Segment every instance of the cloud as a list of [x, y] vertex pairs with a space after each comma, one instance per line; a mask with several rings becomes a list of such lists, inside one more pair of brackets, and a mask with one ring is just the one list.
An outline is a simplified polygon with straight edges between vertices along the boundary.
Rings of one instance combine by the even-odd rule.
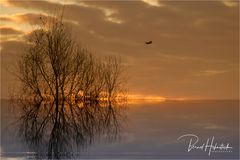
[[20, 14], [15, 16], [16, 20], [17, 21], [21, 23], [28, 23], [32, 25], [40, 25], [42, 23], [42, 19], [47, 19], [48, 17], [48, 16], [41, 14], [28, 13], [26, 14]]
[[142, 0], [143, 2], [148, 4], [149, 5], [157, 7], [160, 7], [164, 5], [160, 4], [161, 3], [157, 0]]
[[[112, 9], [106, 8], [99, 6], [88, 4], [83, 2], [73, 3], [59, 3], [56, 1], [50, 1], [52, 2], [44, 1], [20, 1], [22, 2], [11, 0], [7, 0], [8, 4], [14, 6], [25, 8], [27, 8], [36, 9], [40, 11], [44, 11], [54, 15], [54, 10], [56, 14], [58, 9], [59, 10], [65, 9], [64, 12], [65, 14], [63, 15], [67, 18], [73, 18], [77, 16], [80, 17], [86, 17], [91, 16], [93, 13], [97, 17], [101, 16], [102, 18], [100, 19], [105, 20], [114, 23], [119, 24], [123, 23], [123, 20], [119, 19], [118, 18], [114, 16], [117, 12], [117, 11]], [[77, 15], [76, 15], [70, 12], [75, 12], [76, 8], [78, 13]], [[87, 12], [89, 14], [84, 14]]]
[[14, 21], [11, 17], [4, 16], [0, 16], [0, 21], [3, 22], [1, 21], [5, 21], [9, 22]]
[[[100, 57], [107, 54], [121, 55], [126, 61], [128, 68], [129, 75], [133, 75], [130, 81], [131, 90], [141, 94], [158, 95], [179, 97], [205, 96], [206, 92], [215, 97], [233, 97], [237, 94], [237, 89], [232, 89], [237, 83], [237, 79], [231, 78], [238, 74], [238, 49], [239, 43], [238, 36], [239, 30], [238, 7], [228, 7], [221, 1], [199, 1], [195, 2], [189, 1], [113, 1], [76, 1], [72, 0], [65, 3], [64, 14], [64, 18], [72, 27], [73, 36], [85, 46], [89, 48]], [[39, 16], [50, 16], [60, 8], [61, 11], [63, 2], [53, 1], [21, 1], [8, 0], [9, 7], [20, 8], [25, 10], [22, 12], [1, 16], [0, 19], [5, 20], [6, 25], [24, 31], [34, 29], [26, 26], [36, 25], [40, 23]], [[153, 44], [149, 46], [145, 45], [144, 42], [152, 39]], [[226, 81], [229, 85], [220, 85]], [[225, 93], [220, 93], [222, 89]], [[12, 52], [11, 48], [7, 48]]]
[[27, 46], [26, 42], [17, 40], [9, 40], [7, 41], [3, 41], [0, 43], [1, 49], [1, 55], [4, 57], [14, 56], [18, 56], [21, 55], [22, 52]]
[[20, 7], [30, 9], [32, 10], [34, 7], [34, 9], [43, 10], [40, 8], [47, 9], [49, 11], [53, 9], [57, 9], [56, 7], [60, 6], [56, 4], [51, 2], [45, 1], [20, 1], [10, 0], [6, 0], [5, 3], [9, 6]]
[[231, 7], [229, 8], [234, 7], [240, 6], [239, 5], [239, 1], [237, 0], [222, 0], [222, 3], [227, 7]]
[[20, 30], [15, 29], [10, 27], [0, 27], [0, 33], [3, 35], [15, 35], [22, 34], [25, 33]]
[[[40, 18], [41, 14], [37, 14], [39, 15], [32, 13], [28, 13], [24, 14], [18, 14], [7, 16], [2, 16], [1, 15], [0, 20], [13, 23], [26, 23], [33, 24], [39, 24], [39, 22], [37, 23], [37, 19], [39, 21], [39, 16]], [[6, 24], [8, 24], [7, 22]]]
[[107, 20], [107, 21], [119, 24], [123, 23], [124, 21], [120, 19], [117, 16], [116, 18], [116, 14], [118, 14], [118, 11], [114, 9], [104, 7], [92, 4], [85, 3], [84, 1], [79, 3], [78, 4], [78, 5], [88, 8], [96, 9], [101, 11], [103, 12], [105, 16], [105, 20]]

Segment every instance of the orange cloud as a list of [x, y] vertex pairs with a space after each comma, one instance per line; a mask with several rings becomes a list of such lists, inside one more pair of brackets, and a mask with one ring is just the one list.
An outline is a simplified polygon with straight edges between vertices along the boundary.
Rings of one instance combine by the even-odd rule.
[[[239, 10], [234, 1], [200, 1], [196, 2], [190, 1], [152, 1], [148, 0], [140, 1], [79, 1], [71, 0], [66, 2], [54, 0], [38, 1], [24, 1], [8, 0], [6, 8], [2, 9], [0, 19], [2, 25], [23, 31], [28, 32], [33, 29], [32, 25], [39, 24], [39, 19], [40, 15], [46, 16], [57, 11], [57, 9], [62, 9], [62, 4], [65, 4], [64, 17], [67, 22], [72, 22], [72, 31], [77, 40], [81, 42], [89, 48], [93, 48], [100, 57], [105, 54], [110, 54], [121, 55], [125, 61], [130, 78], [129, 83], [129, 90], [136, 93], [147, 95], [163, 95], [167, 97], [202, 97], [225, 98], [238, 98], [238, 79], [236, 78], [239, 73], [238, 62], [238, 54], [239, 43], [238, 36], [239, 32], [238, 15]], [[153, 44], [149, 47], [143, 43], [148, 40], [152, 40]], [[14, 51], [9, 47], [3, 51], [6, 53]], [[149, 96], [148, 99], [161, 99], [161, 97], [155, 98]], [[202, 76], [195, 76], [197, 72]]]
[[142, 0], [143, 2], [151, 6], [159, 7], [163, 6], [165, 6], [158, 1], [160, 0]]
[[3, 35], [13, 35], [22, 34], [25, 33], [20, 30], [16, 29], [15, 29], [11, 27], [0, 27], [0, 33]]

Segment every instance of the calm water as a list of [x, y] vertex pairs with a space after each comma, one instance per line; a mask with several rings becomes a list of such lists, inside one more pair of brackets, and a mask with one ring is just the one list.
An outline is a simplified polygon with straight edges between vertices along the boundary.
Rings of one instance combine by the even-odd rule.
[[[107, 136], [107, 131], [114, 135], [113, 128], [100, 123], [89, 127], [100, 128], [95, 133], [101, 133], [89, 143], [83, 147], [78, 148], [74, 145], [69, 145], [69, 147], [73, 147], [70, 158], [95, 159], [239, 159], [239, 101], [218, 100], [220, 101], [169, 101], [153, 103], [148, 103], [144, 102], [128, 105], [121, 114], [118, 119], [118, 123], [117, 134], [112, 137]], [[36, 158], [36, 149], [30, 147], [28, 138], [24, 138], [20, 133], [25, 131], [19, 129], [22, 125], [22, 121], [18, 119], [23, 112], [19, 109], [21, 105], [11, 106], [8, 100], [1, 100], [1, 157], [5, 159], [32, 159]], [[199, 141], [195, 146], [199, 146], [206, 145], [209, 138], [209, 145], [212, 140], [219, 146], [222, 144], [233, 148], [225, 150], [220, 150], [223, 152], [211, 152], [209, 156], [209, 147], [206, 151], [199, 149], [193, 149], [188, 152], [188, 148], [191, 137], [193, 143], [197, 135]], [[177, 138], [186, 134], [193, 134], [179, 139]], [[110, 117], [108, 111], [104, 112], [105, 117]], [[47, 148], [47, 144], [43, 143], [40, 147]], [[42, 152], [42, 156], [37, 158], [46, 158]], [[25, 128], [29, 133], [32, 129]], [[70, 136], [67, 140], [73, 141]], [[113, 118], [108, 120], [113, 122]], [[47, 129], [42, 132], [48, 132]], [[67, 143], [67, 145], [75, 142]], [[117, 110], [116, 115], [119, 115]], [[107, 120], [103, 119], [104, 123]], [[49, 137], [44, 138], [48, 139]]]

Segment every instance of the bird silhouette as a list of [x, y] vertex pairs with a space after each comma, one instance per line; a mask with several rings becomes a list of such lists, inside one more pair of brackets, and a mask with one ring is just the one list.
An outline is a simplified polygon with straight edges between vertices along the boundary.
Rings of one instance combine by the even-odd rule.
[[151, 42], [153, 41], [148, 41], [144, 43], [148, 45], [153, 43]]

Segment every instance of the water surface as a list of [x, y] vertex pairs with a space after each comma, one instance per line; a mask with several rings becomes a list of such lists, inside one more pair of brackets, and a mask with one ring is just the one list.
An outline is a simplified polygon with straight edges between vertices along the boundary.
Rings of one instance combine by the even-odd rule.
[[[204, 101], [168, 101], [151, 103], [147, 102], [141, 102], [128, 104], [118, 121], [120, 125], [116, 138], [106, 138], [106, 133], [102, 134], [91, 143], [85, 147], [74, 149], [71, 158], [94, 159], [239, 159], [239, 101], [235, 100], [208, 100]], [[11, 106], [8, 100], [1, 100], [1, 158], [31, 159], [36, 158], [36, 150], [30, 148], [26, 140], [19, 135], [19, 126], [18, 120], [20, 112], [18, 106]], [[179, 137], [186, 134], [192, 134], [199, 137], [199, 144], [206, 143], [207, 139], [211, 140], [214, 136], [214, 143], [222, 144], [228, 144], [232, 149], [227, 152], [212, 152], [209, 156], [207, 151], [194, 149], [188, 152], [187, 150], [190, 138], [186, 137], [178, 140]]]

